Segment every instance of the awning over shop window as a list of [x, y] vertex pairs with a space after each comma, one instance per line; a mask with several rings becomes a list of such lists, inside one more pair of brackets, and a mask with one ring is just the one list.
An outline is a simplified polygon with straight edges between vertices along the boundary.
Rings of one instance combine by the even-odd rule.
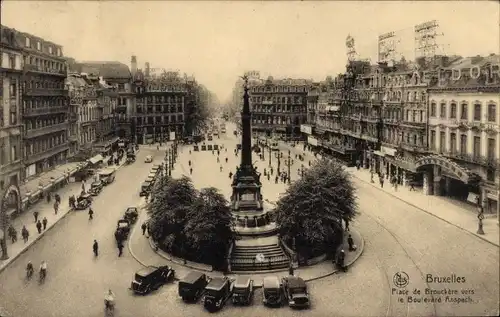
[[378, 156], [385, 157], [385, 154], [380, 151], [374, 151], [373, 153]]
[[327, 106], [326, 109], [327, 112], [334, 112], [339, 111], [339, 106]]
[[103, 161], [103, 159], [104, 159], [102, 155], [99, 154], [89, 159], [89, 161], [91, 164], [95, 164]]

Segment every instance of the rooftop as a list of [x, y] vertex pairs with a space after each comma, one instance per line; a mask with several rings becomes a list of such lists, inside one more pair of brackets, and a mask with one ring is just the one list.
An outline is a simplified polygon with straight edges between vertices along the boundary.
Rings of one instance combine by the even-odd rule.
[[75, 71], [99, 76], [105, 79], [111, 78], [126, 79], [131, 79], [131, 73], [128, 66], [120, 62], [112, 61], [91, 61], [89, 62], [79, 62], [75, 64]]

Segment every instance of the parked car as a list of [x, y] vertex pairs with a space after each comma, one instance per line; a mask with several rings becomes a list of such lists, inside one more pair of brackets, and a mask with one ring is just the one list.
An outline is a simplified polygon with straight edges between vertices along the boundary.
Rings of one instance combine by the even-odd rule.
[[108, 168], [104, 170], [99, 172], [99, 179], [102, 181], [103, 185], [107, 185], [112, 183], [115, 179], [115, 174], [116, 170], [113, 168]]
[[144, 162], [147, 163], [151, 163], [153, 160], [152, 156], [150, 155], [146, 156], [146, 157]]
[[237, 305], [250, 305], [252, 301], [254, 292], [253, 284], [254, 286], [254, 281], [248, 277], [244, 276], [238, 276], [235, 281], [233, 285], [232, 302]]
[[214, 277], [205, 288], [205, 294], [203, 300], [203, 304], [205, 308], [209, 311], [214, 311], [219, 310], [223, 308], [226, 302], [232, 295], [232, 280], [227, 277]]
[[143, 196], [148, 196], [152, 188], [152, 183], [147, 181], [145, 181], [141, 186], [141, 190], [139, 195], [142, 197]]
[[148, 266], [137, 271], [134, 276], [134, 279], [131, 284], [131, 288], [134, 293], [144, 295], [150, 292], [159, 288], [164, 284], [173, 280], [175, 273], [173, 269], [168, 266], [162, 266], [158, 267], [152, 266]]
[[91, 202], [92, 202], [92, 198], [90, 194], [85, 194], [78, 196], [76, 200], [76, 210], [83, 210], [90, 206]]
[[88, 192], [89, 192], [89, 194], [93, 196], [97, 196], [102, 190], [104, 185], [102, 181], [98, 180], [97, 180], [92, 183], [90, 188]]
[[130, 224], [134, 224], [137, 221], [138, 217], [138, 211], [137, 207], [128, 207], [124, 214], [123, 219], [128, 220]]
[[288, 301], [289, 306], [295, 308], [307, 308], [310, 306], [309, 295], [307, 290], [307, 286], [304, 280], [299, 277], [290, 276], [282, 278], [282, 283], [284, 291], [285, 296]]
[[115, 236], [118, 242], [118, 239], [124, 240], [127, 239], [130, 231], [130, 223], [129, 221], [124, 219], [120, 219], [117, 223], [117, 227], [115, 232]]
[[208, 284], [210, 282], [210, 278], [203, 273], [196, 271], [192, 271], [186, 275], [183, 279], [179, 281], [178, 288], [178, 293], [181, 298], [186, 302], [195, 302], [203, 295], [205, 288]]
[[277, 276], [269, 276], [264, 278], [263, 283], [263, 301], [264, 305], [269, 306], [282, 306], [284, 297], [282, 288], [279, 280]]

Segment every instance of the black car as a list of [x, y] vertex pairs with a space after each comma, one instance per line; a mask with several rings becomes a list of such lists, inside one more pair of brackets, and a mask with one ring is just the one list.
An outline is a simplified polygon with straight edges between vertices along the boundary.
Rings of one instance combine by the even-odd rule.
[[164, 284], [173, 280], [175, 273], [173, 269], [167, 266], [163, 266], [157, 267], [153, 266], [149, 266], [140, 270], [135, 273], [134, 279], [131, 284], [131, 288], [134, 293], [143, 295], [148, 293], [159, 288]]
[[248, 277], [242, 276], [238, 276], [233, 285], [232, 300], [233, 304], [239, 305], [250, 305], [252, 301], [254, 292], [254, 281]]
[[127, 220], [131, 223], [129, 224], [133, 224], [137, 221], [138, 217], [138, 211], [137, 207], [128, 207], [124, 214], [123, 219]]
[[205, 288], [205, 294], [203, 300], [203, 304], [205, 308], [209, 311], [214, 311], [219, 310], [223, 308], [226, 302], [232, 295], [232, 280], [227, 277], [217, 277], [213, 278]]
[[117, 223], [117, 227], [115, 231], [115, 238], [118, 243], [127, 239], [130, 232], [130, 223], [129, 221], [124, 219], [120, 219]]
[[289, 306], [293, 308], [308, 308], [310, 305], [309, 296], [306, 283], [302, 278], [298, 277], [290, 276], [291, 277], [286, 277], [282, 279], [282, 283], [285, 295], [288, 301]]
[[178, 293], [181, 298], [186, 302], [195, 302], [203, 295], [205, 288], [208, 284], [210, 282], [210, 278], [203, 273], [196, 271], [192, 271], [186, 275], [183, 279], [179, 281], [178, 288]]
[[76, 203], [75, 210], [83, 210], [90, 206], [92, 201], [92, 198], [90, 194], [83, 194], [79, 196], [78, 196], [76, 200]]
[[282, 306], [284, 297], [282, 286], [277, 276], [269, 276], [264, 278], [263, 285], [263, 301], [264, 305], [269, 306]]

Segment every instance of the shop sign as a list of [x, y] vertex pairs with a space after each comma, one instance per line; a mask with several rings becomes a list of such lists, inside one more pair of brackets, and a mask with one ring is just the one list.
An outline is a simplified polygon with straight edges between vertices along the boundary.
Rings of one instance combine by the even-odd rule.
[[308, 137], [308, 144], [315, 146], [318, 146], [318, 140], [316, 138], [309, 136]]
[[396, 149], [391, 148], [383, 146], [381, 146], [381, 152], [386, 155], [393, 156], [395, 156], [397, 151]]
[[308, 125], [303, 125], [303, 123], [300, 127], [300, 131], [303, 133], [310, 134], [308, 135], [312, 134], [312, 127]]

